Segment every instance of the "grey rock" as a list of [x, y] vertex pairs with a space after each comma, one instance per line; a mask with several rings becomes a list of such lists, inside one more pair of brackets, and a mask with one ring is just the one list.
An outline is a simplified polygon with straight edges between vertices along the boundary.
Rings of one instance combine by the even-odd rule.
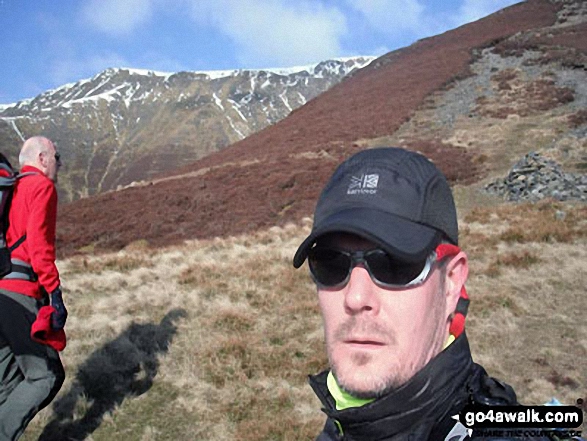
[[587, 176], [582, 174], [575, 174], [564, 172], [556, 162], [545, 158], [536, 152], [530, 152], [515, 163], [506, 178], [500, 179], [490, 183], [484, 188], [487, 192], [503, 196], [508, 201], [537, 201], [547, 198], [552, 198], [559, 201], [574, 200], [587, 201]]

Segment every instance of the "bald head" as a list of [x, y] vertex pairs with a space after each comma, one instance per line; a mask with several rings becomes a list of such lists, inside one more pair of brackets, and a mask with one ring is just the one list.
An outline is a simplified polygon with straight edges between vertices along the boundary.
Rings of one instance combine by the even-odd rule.
[[19, 162], [21, 167], [26, 165], [38, 167], [39, 155], [44, 152], [47, 152], [54, 148], [52, 142], [47, 138], [39, 136], [35, 136], [26, 140], [21, 149], [19, 157]]
[[56, 149], [52, 141], [45, 137], [39, 136], [28, 138], [24, 143], [19, 154], [19, 162], [21, 167], [28, 166], [33, 166], [40, 170], [53, 181], [57, 181], [57, 173], [61, 164], [56, 153]]

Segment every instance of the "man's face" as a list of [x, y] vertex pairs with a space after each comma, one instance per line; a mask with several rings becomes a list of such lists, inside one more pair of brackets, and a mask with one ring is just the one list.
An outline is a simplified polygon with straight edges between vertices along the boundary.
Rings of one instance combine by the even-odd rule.
[[[331, 367], [339, 385], [348, 392], [358, 397], [376, 397], [406, 382], [441, 351], [448, 337], [449, 316], [454, 309], [454, 304], [448, 305], [445, 293], [445, 273], [435, 265], [430, 276], [423, 284], [407, 289], [388, 289], [380, 287], [372, 281], [366, 267], [359, 265], [352, 270], [349, 282], [342, 288], [318, 288], [318, 295], [325, 331], [326, 346]], [[374, 244], [357, 236], [341, 233], [321, 238], [318, 244], [347, 251], [368, 250], [378, 247]]]
[[58, 177], [58, 173], [61, 166], [61, 161], [59, 156], [53, 143], [47, 140], [46, 148], [43, 153], [43, 164], [45, 169], [45, 173], [48, 178], [57, 183]]

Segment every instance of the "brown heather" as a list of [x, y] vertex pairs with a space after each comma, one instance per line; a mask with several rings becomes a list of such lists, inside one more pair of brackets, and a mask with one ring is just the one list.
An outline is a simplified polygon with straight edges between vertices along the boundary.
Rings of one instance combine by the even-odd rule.
[[568, 117], [569, 124], [572, 128], [576, 128], [584, 124], [587, 124], [587, 110], [585, 109], [581, 109]]
[[566, 87], [557, 87], [551, 79], [543, 78], [530, 82], [516, 81], [516, 73], [509, 70], [500, 73], [492, 78], [496, 83], [496, 87], [498, 91], [498, 97], [491, 99], [484, 96], [477, 99], [477, 106], [476, 110], [480, 115], [503, 119], [511, 115], [518, 115], [523, 117], [553, 109], [573, 101], [574, 97], [573, 90]]

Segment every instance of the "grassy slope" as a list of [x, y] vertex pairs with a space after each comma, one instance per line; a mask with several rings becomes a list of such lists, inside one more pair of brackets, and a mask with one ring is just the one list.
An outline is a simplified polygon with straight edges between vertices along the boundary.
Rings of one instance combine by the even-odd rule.
[[[326, 367], [320, 319], [313, 287], [305, 269], [294, 271], [290, 263], [293, 252], [310, 227], [308, 222], [235, 238], [191, 242], [152, 253], [137, 242], [120, 253], [60, 260], [71, 316], [67, 327], [70, 343], [62, 355], [69, 379], [52, 406], [36, 417], [24, 439], [33, 441], [45, 427], [57, 428], [58, 437], [88, 435], [91, 440], [272, 440], [312, 440], [323, 422], [318, 402], [306, 384], [306, 375]], [[587, 358], [587, 330], [584, 324], [586, 274], [582, 264], [587, 258], [587, 207], [546, 202], [534, 205], [506, 205], [492, 209], [480, 208], [470, 211], [461, 221], [463, 247], [470, 253], [472, 271], [468, 287], [472, 301], [468, 329], [474, 355], [492, 374], [511, 383], [524, 403], [542, 403], [554, 396], [569, 404], [586, 393], [587, 377], [581, 361]], [[160, 324], [166, 314], [174, 320]]]

